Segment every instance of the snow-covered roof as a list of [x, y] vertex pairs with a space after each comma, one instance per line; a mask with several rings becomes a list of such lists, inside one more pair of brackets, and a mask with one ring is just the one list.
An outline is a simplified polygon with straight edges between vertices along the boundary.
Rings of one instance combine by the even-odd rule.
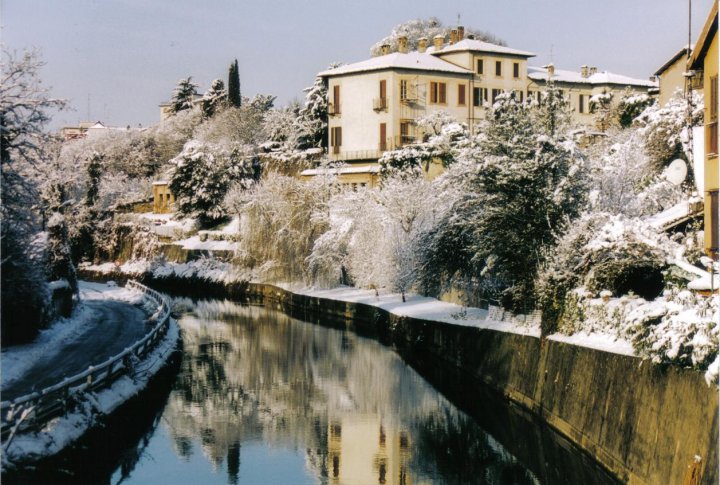
[[435, 55], [441, 55], [446, 53], [462, 51], [469, 51], [495, 53], [513, 55], [525, 57], [534, 57], [536, 54], [526, 51], [519, 50], [508, 47], [490, 43], [475, 39], [468, 39], [466, 38], [456, 43], [445, 45], [440, 51], [435, 51], [434, 47], [427, 50]]
[[359, 72], [365, 72], [392, 69], [406, 69], [443, 72], [463, 74], [471, 74], [472, 71], [447, 62], [427, 53], [421, 53], [415, 51], [406, 53], [395, 52], [387, 55], [374, 57], [367, 60], [345, 65], [320, 72], [317, 76], [326, 77]]
[[151, 184], [154, 186], [167, 185], [170, 183], [166, 180], [157, 180], [159, 181], [155, 181]]
[[682, 48], [678, 51], [657, 70], [654, 75], [658, 76], [660, 75], [677, 61], [682, 55], [687, 55], [688, 51], [692, 51], [694, 48], [694, 44], [690, 44], [689, 49], [687, 45]]
[[[657, 82], [648, 80], [633, 78], [605, 71], [601, 71], [584, 78], [579, 72], [565, 70], [555, 69], [552, 80], [556, 82], [579, 83], [597, 85], [604, 85], [609, 84], [626, 86], [658, 87]], [[547, 69], [542, 67], [528, 66], [528, 77], [536, 81], [546, 81], [548, 78]]]
[[349, 174], [374, 173], [378, 173], [380, 168], [378, 165], [373, 165], [369, 166], [358, 166], [360, 167], [353, 166], [334, 168], [327, 168], [307, 169], [301, 172], [301, 176], [313, 176], [323, 174], [338, 174], [336, 175]]

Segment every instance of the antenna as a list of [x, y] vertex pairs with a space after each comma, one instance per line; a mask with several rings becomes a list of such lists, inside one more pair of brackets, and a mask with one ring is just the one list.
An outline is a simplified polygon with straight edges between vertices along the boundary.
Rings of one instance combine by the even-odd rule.
[[459, 12], [457, 15], [457, 22], [456, 26], [460, 26], [461, 24], [461, 15]]
[[92, 94], [88, 93], [87, 102], [87, 115], [86, 120], [89, 121], [90, 121], [91, 105], [91, 95]]

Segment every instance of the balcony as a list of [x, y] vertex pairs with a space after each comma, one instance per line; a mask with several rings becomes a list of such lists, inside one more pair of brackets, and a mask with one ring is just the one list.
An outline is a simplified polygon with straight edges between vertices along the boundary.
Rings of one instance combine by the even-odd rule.
[[376, 111], [387, 111], [388, 105], [388, 99], [385, 97], [381, 98], [375, 98], [373, 101], [373, 110]]
[[341, 105], [339, 104], [332, 103], [328, 103], [328, 115], [333, 116], [337, 116], [341, 114]]

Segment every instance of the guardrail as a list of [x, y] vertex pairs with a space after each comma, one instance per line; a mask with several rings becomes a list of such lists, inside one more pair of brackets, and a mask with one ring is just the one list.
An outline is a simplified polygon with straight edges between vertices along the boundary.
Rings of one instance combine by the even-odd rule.
[[148, 355], [166, 334], [169, 327], [170, 317], [170, 310], [167, 300], [157, 292], [133, 280], [126, 282], [126, 287], [143, 292], [145, 296], [157, 304], [157, 311], [150, 318], [157, 322], [151, 331], [133, 345], [116, 355], [97, 365], [92, 365], [85, 371], [42, 390], [19, 397], [11, 401], [0, 402], [0, 435], [4, 443], [17, 432], [29, 429], [40, 429], [51, 419], [62, 415], [71, 410], [81, 399], [83, 394], [109, 387], [120, 377], [134, 372], [135, 365]]

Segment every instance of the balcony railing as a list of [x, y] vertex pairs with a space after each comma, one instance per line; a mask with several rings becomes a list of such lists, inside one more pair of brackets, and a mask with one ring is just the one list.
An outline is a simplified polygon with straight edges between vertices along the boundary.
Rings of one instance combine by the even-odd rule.
[[328, 115], [332, 116], [336, 116], [341, 114], [341, 105], [339, 104], [332, 103], [328, 103]]
[[388, 99], [385, 97], [381, 98], [375, 98], [373, 101], [373, 110], [378, 111], [387, 110], [388, 106]]

